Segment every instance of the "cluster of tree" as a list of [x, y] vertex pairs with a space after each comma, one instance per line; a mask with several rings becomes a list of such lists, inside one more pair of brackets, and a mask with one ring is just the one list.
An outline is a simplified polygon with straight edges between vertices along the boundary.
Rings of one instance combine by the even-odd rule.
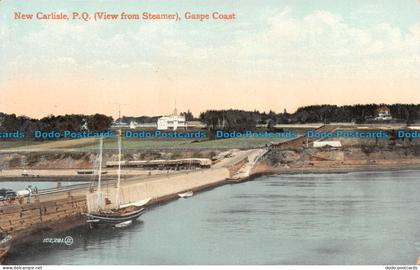
[[45, 131], [55, 131], [62, 132], [66, 130], [77, 131], [101, 131], [108, 130], [111, 126], [113, 118], [102, 114], [86, 115], [60, 115], [56, 116], [52, 115], [39, 119], [34, 119], [24, 116], [17, 116], [14, 114], [8, 114], [0, 113], [0, 131], [12, 131], [19, 130], [25, 132], [27, 136], [31, 136], [36, 130]]
[[204, 123], [205, 123], [210, 130], [222, 129], [223, 130], [233, 130], [242, 131], [255, 128], [257, 123], [261, 120], [261, 114], [257, 111], [249, 112], [251, 111], [238, 110], [234, 110], [209, 110], [205, 112], [201, 113], [199, 119]]
[[209, 110], [200, 114], [200, 120], [205, 123], [212, 130], [216, 129], [231, 130], [243, 130], [252, 128], [258, 125], [264, 125], [271, 129], [276, 124], [299, 123], [319, 123], [348, 122], [363, 123], [375, 121], [375, 118], [381, 108], [388, 108], [394, 121], [403, 122], [409, 124], [420, 119], [420, 104], [394, 104], [390, 105], [384, 104], [357, 104], [353, 105], [338, 106], [336, 105], [316, 105], [301, 107], [297, 109], [294, 113], [290, 114], [285, 111], [282, 113], [276, 113], [272, 111], [267, 112], [235, 110]]
[[181, 112], [180, 115], [185, 117], [186, 122], [187, 121], [191, 121], [195, 120], [194, 116], [193, 115], [190, 111], [189, 109], [187, 112]]
[[[259, 125], [263, 125], [271, 129], [277, 124], [294, 123], [312, 123], [351, 122], [362, 123], [373, 121], [381, 108], [388, 108], [394, 121], [404, 122], [409, 124], [420, 119], [420, 104], [394, 104], [390, 105], [384, 104], [359, 104], [355, 105], [338, 106], [334, 105], [315, 105], [302, 107], [298, 108], [296, 112], [290, 114], [285, 111], [283, 113], [251, 111], [239, 110], [209, 110], [201, 113], [198, 119], [207, 125], [209, 130], [215, 130], [217, 129], [242, 131], [252, 129]], [[54, 130], [61, 132], [65, 130], [80, 131], [101, 131], [110, 129], [113, 121], [112, 117], [101, 114], [89, 115], [60, 115], [56, 116], [52, 115], [39, 119], [34, 119], [24, 116], [17, 116], [14, 114], [8, 114], [0, 113], [0, 131], [9, 131], [20, 130], [25, 132], [29, 137], [35, 130], [48, 131]], [[139, 117], [122, 117], [122, 121], [128, 123], [135, 121], [138, 123], [156, 123], [160, 116], [143, 116]], [[189, 111], [180, 113], [189, 121], [196, 120], [191, 112]]]
[[410, 124], [417, 120], [420, 120], [420, 104], [394, 104], [390, 105], [384, 104], [358, 104], [354, 105], [347, 105], [343, 106], [329, 105], [320, 105], [301, 107], [295, 113], [291, 115], [289, 121], [293, 123], [303, 123], [320, 122], [324, 123], [337, 122], [350, 122], [363, 123], [373, 121], [381, 108], [388, 108], [394, 121], [404, 122]]
[[119, 119], [115, 120], [118, 122], [130, 123], [133, 121], [139, 123], [137, 124], [152, 123], [156, 123], [157, 121], [161, 116], [142, 116], [138, 117], [128, 116], [124, 116]]

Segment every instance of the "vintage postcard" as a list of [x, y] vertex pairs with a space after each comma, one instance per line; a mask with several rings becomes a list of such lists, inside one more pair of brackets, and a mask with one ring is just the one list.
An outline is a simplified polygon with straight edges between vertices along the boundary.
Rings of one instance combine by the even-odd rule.
[[240, 268], [247, 265], [269, 265], [281, 268], [309, 268], [328, 265], [339, 268], [352, 265], [383, 269], [417, 269], [420, 256], [420, 0], [243, 0], [237, 1], [149, 0], [0, 0], [0, 263], [5, 270], [56, 269], [66, 265], [68, 269], [143, 266], [227, 265]]

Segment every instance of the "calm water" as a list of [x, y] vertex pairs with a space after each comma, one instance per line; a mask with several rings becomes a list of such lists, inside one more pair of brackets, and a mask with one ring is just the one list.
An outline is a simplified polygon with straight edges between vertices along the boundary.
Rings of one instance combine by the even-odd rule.
[[376, 172], [362, 173], [276, 176], [265, 176], [246, 183], [222, 186], [207, 192], [199, 193], [188, 199], [180, 199], [147, 211], [138, 222], [127, 228], [91, 230], [84, 228], [70, 231], [57, 236], [73, 236], [74, 244], [68, 247], [60, 244], [44, 244], [40, 241], [14, 250], [7, 263], [14, 264], [414, 264], [420, 253], [420, 171]]

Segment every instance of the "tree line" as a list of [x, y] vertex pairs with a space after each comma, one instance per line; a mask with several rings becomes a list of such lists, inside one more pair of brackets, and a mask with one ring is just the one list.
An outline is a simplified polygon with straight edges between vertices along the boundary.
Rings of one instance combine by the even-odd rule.
[[21, 131], [25, 132], [27, 137], [31, 137], [34, 132], [38, 130], [41, 131], [55, 131], [62, 132], [66, 130], [77, 131], [104, 131], [109, 129], [113, 121], [112, 117], [101, 114], [87, 115], [80, 115], [76, 114], [66, 115], [60, 115], [56, 116], [52, 115], [39, 119], [35, 119], [24, 116], [17, 116], [14, 114], [10, 114], [0, 113], [0, 132]]
[[364, 123], [374, 121], [380, 109], [385, 108], [389, 109], [389, 110], [394, 122], [403, 122], [409, 124], [413, 123], [418, 120], [420, 120], [420, 104], [394, 104], [390, 105], [386, 104], [358, 104], [354, 105], [347, 105], [343, 106], [329, 105], [318, 105], [301, 107], [290, 117], [289, 121], [295, 123], [309, 123], [320, 122], [324, 123], [339, 122], [347, 122]]
[[366, 123], [379, 122], [375, 118], [381, 108], [388, 108], [392, 118], [391, 122], [398, 122], [411, 124], [420, 119], [420, 104], [358, 104], [354, 105], [346, 105], [342, 106], [332, 105], [315, 105], [300, 107], [292, 114], [285, 112], [281, 113], [277, 113], [273, 111], [265, 112], [237, 110], [209, 110], [200, 114], [199, 118], [202, 122], [206, 123], [209, 129], [240, 130], [251, 129], [260, 126], [264, 126], [271, 130], [277, 124], [294, 124], [317, 123], [324, 123], [326, 124], [335, 122], [360, 123]]
[[[374, 121], [379, 109], [384, 107], [388, 108], [393, 119], [392, 121], [396, 121], [411, 124], [420, 119], [420, 104], [358, 104], [354, 105], [336, 106], [338, 105], [315, 105], [300, 107], [293, 113], [287, 113], [286, 111], [279, 113], [272, 111], [267, 112], [239, 110], [232, 109], [228, 110], [208, 110], [200, 114], [196, 119], [190, 111], [180, 113], [185, 116], [187, 121], [198, 120], [206, 124], [209, 130], [214, 130], [218, 129], [243, 131], [256, 128], [258, 126], [263, 126], [269, 129], [274, 128], [276, 124], [317, 123], [347, 122], [364, 123]], [[52, 115], [39, 119], [33, 119], [26, 116], [17, 116], [13, 114], [0, 113], [0, 132], [20, 130], [25, 132], [29, 137], [35, 130], [46, 131], [52, 130], [61, 132], [66, 130], [79, 131], [100, 131], [109, 130], [113, 122], [113, 118], [102, 114], [86, 115], [77, 114], [63, 115]], [[138, 117], [125, 117], [121, 120], [127, 122], [134, 120], [140, 123], [156, 123], [158, 116], [142, 116]]]

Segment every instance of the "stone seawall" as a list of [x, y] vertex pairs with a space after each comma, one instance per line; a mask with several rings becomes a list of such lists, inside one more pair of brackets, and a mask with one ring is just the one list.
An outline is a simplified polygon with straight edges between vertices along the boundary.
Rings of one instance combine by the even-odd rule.
[[71, 196], [61, 199], [42, 202], [35, 202], [23, 205], [8, 205], [0, 207], [0, 230], [8, 233], [12, 235], [16, 238], [21, 238], [39, 230], [43, 230], [54, 229], [58, 223], [69, 222], [70, 220], [79, 219], [87, 209], [85, 196]]
[[[83, 214], [90, 210], [96, 209], [97, 205], [97, 197], [96, 192], [91, 193], [87, 190], [81, 191], [77, 194], [72, 194], [64, 192], [54, 194], [50, 201], [45, 197], [40, 201], [34, 201], [29, 204], [19, 205], [8, 205], [0, 206], [0, 230], [11, 234], [17, 240], [30, 237], [38, 232], [53, 231], [68, 229], [78, 226], [84, 223], [85, 218]], [[189, 190], [196, 191], [215, 186], [225, 183], [230, 174], [229, 170], [225, 168], [215, 168], [171, 175], [167, 175], [146, 180], [144, 179], [132, 179], [122, 184], [120, 191], [120, 196], [121, 204], [126, 204], [142, 200], [148, 198], [152, 199], [151, 203], [156, 203], [177, 197], [177, 194]], [[111, 200], [111, 204], [107, 205], [106, 208], [115, 208], [115, 188], [103, 188], [103, 197]]]
[[[134, 181], [122, 186], [120, 190], [120, 200], [121, 204], [131, 203], [145, 199], [151, 198], [153, 203], [172, 198], [178, 196], [176, 194], [191, 190], [195, 191], [219, 184], [222, 184], [230, 175], [229, 169], [223, 168], [219, 168], [217, 169], [209, 169], [190, 172], [180, 174], [163, 176], [153, 180], [144, 181], [137, 183]], [[103, 190], [103, 196], [111, 200], [111, 204], [107, 205], [106, 208], [111, 208], [115, 207], [115, 189], [110, 190]], [[97, 197], [95, 193], [87, 194], [88, 208], [89, 210], [96, 209], [97, 205]]]

